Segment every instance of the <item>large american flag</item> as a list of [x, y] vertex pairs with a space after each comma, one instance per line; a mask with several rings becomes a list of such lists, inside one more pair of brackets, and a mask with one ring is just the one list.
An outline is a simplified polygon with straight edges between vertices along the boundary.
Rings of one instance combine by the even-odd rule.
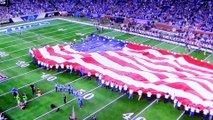
[[168, 52], [164, 50], [160, 50], [146, 46], [114, 40], [99, 36], [94, 36], [85, 41], [80, 44], [71, 46], [69, 45], [63, 45], [47, 46], [33, 50], [32, 53], [35, 58], [43, 65], [53, 66], [53, 67], [57, 65], [66, 67], [73, 66], [73, 68], [78, 70], [82, 69], [86, 73], [91, 72], [93, 75], [97, 73], [102, 75], [104, 80], [111, 82], [120, 86], [127, 85], [129, 90], [131, 89], [135, 92], [141, 90], [145, 93], [149, 91], [153, 94], [157, 94], [157, 92], [174, 94], [178, 100], [180, 102], [184, 105], [188, 104], [189, 105], [195, 107], [199, 107], [201, 110], [205, 108], [208, 109], [213, 109], [213, 65], [203, 62], [194, 59], [187, 55], [181, 55]]

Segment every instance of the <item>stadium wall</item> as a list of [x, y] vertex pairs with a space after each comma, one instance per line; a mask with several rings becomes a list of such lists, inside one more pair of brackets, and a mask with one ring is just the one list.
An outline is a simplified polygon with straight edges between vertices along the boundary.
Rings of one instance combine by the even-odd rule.
[[31, 15], [22, 16], [13, 18], [0, 20], [0, 24], [2, 24], [15, 23], [20, 22], [33, 21], [41, 19], [48, 18], [60, 15], [61, 14], [57, 11], [52, 11], [54, 12], [49, 12], [37, 14]]

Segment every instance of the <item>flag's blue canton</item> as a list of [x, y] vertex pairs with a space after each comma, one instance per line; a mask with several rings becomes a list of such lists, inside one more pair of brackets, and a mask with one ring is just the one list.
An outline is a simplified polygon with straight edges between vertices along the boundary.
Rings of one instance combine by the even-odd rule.
[[76, 51], [85, 52], [95, 52], [102, 53], [106, 51], [112, 51], [121, 50], [124, 46], [125, 48], [126, 43], [122, 42], [123, 41], [118, 41], [113, 39], [109, 39], [102, 36], [93, 35], [93, 36], [89, 38], [85, 41], [83, 43], [72, 46], [72, 48], [76, 50]]

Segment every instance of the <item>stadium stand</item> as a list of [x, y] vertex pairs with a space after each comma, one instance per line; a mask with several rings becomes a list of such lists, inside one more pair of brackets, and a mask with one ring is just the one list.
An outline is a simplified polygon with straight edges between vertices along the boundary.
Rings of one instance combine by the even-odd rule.
[[135, 0], [131, 1], [125, 0], [105, 0], [107, 1], [101, 0], [86, 0], [82, 1], [74, 0], [52, 0], [48, 1], [42, 0], [11, 0], [11, 6], [8, 8], [4, 7], [0, 8], [0, 18], [2, 19], [14, 17], [24, 15], [35, 14], [35, 13], [52, 11], [56, 10], [61, 11], [66, 11], [74, 13], [81, 12], [89, 13], [94, 14], [102, 14], [120, 17], [129, 18], [134, 18], [152, 21], [154, 22], [165, 23], [171, 25], [175, 25], [181, 27], [186, 26], [190, 28], [203, 30], [206, 31], [213, 31], [213, 14], [212, 16], [213, 11], [212, 6], [213, 8], [213, 1], [209, 0], [204, 1], [202, 0], [191, 0], [185, 1], [179, 0], [175, 1], [165, 0], [156, 0], [158, 1], [150, 0]]

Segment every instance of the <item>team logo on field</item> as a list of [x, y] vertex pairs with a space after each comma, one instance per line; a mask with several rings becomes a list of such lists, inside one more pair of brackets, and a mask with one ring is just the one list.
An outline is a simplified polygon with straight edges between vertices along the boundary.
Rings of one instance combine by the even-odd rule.
[[66, 30], [62, 28], [61, 28], [59, 29], [58, 30], [58, 31], [62, 31], [62, 32]]
[[5, 52], [1, 52], [0, 50], [0, 58], [8, 56], [8, 55], [10, 55]]
[[123, 115], [123, 119], [126, 120], [147, 120], [143, 117], [138, 117], [134, 118], [134, 113], [133, 112], [131, 113], [124, 113]]
[[0, 82], [1, 82], [7, 79], [8, 77], [1, 73], [0, 74]]
[[83, 99], [88, 100], [92, 99], [94, 96], [94, 94], [92, 93], [86, 93], [86, 90], [82, 89], [79, 89], [81, 90], [76, 91], [80, 93], [80, 95], [83, 95]]
[[76, 33], [77, 36], [85, 36], [85, 34], [81, 33]]
[[18, 66], [22, 68], [24, 68], [29, 66], [29, 63], [27, 63], [24, 61], [19, 61], [15, 64]]
[[41, 77], [43, 80], [52, 81], [56, 80], [58, 78], [55, 76], [50, 74], [42, 73], [42, 76]]

